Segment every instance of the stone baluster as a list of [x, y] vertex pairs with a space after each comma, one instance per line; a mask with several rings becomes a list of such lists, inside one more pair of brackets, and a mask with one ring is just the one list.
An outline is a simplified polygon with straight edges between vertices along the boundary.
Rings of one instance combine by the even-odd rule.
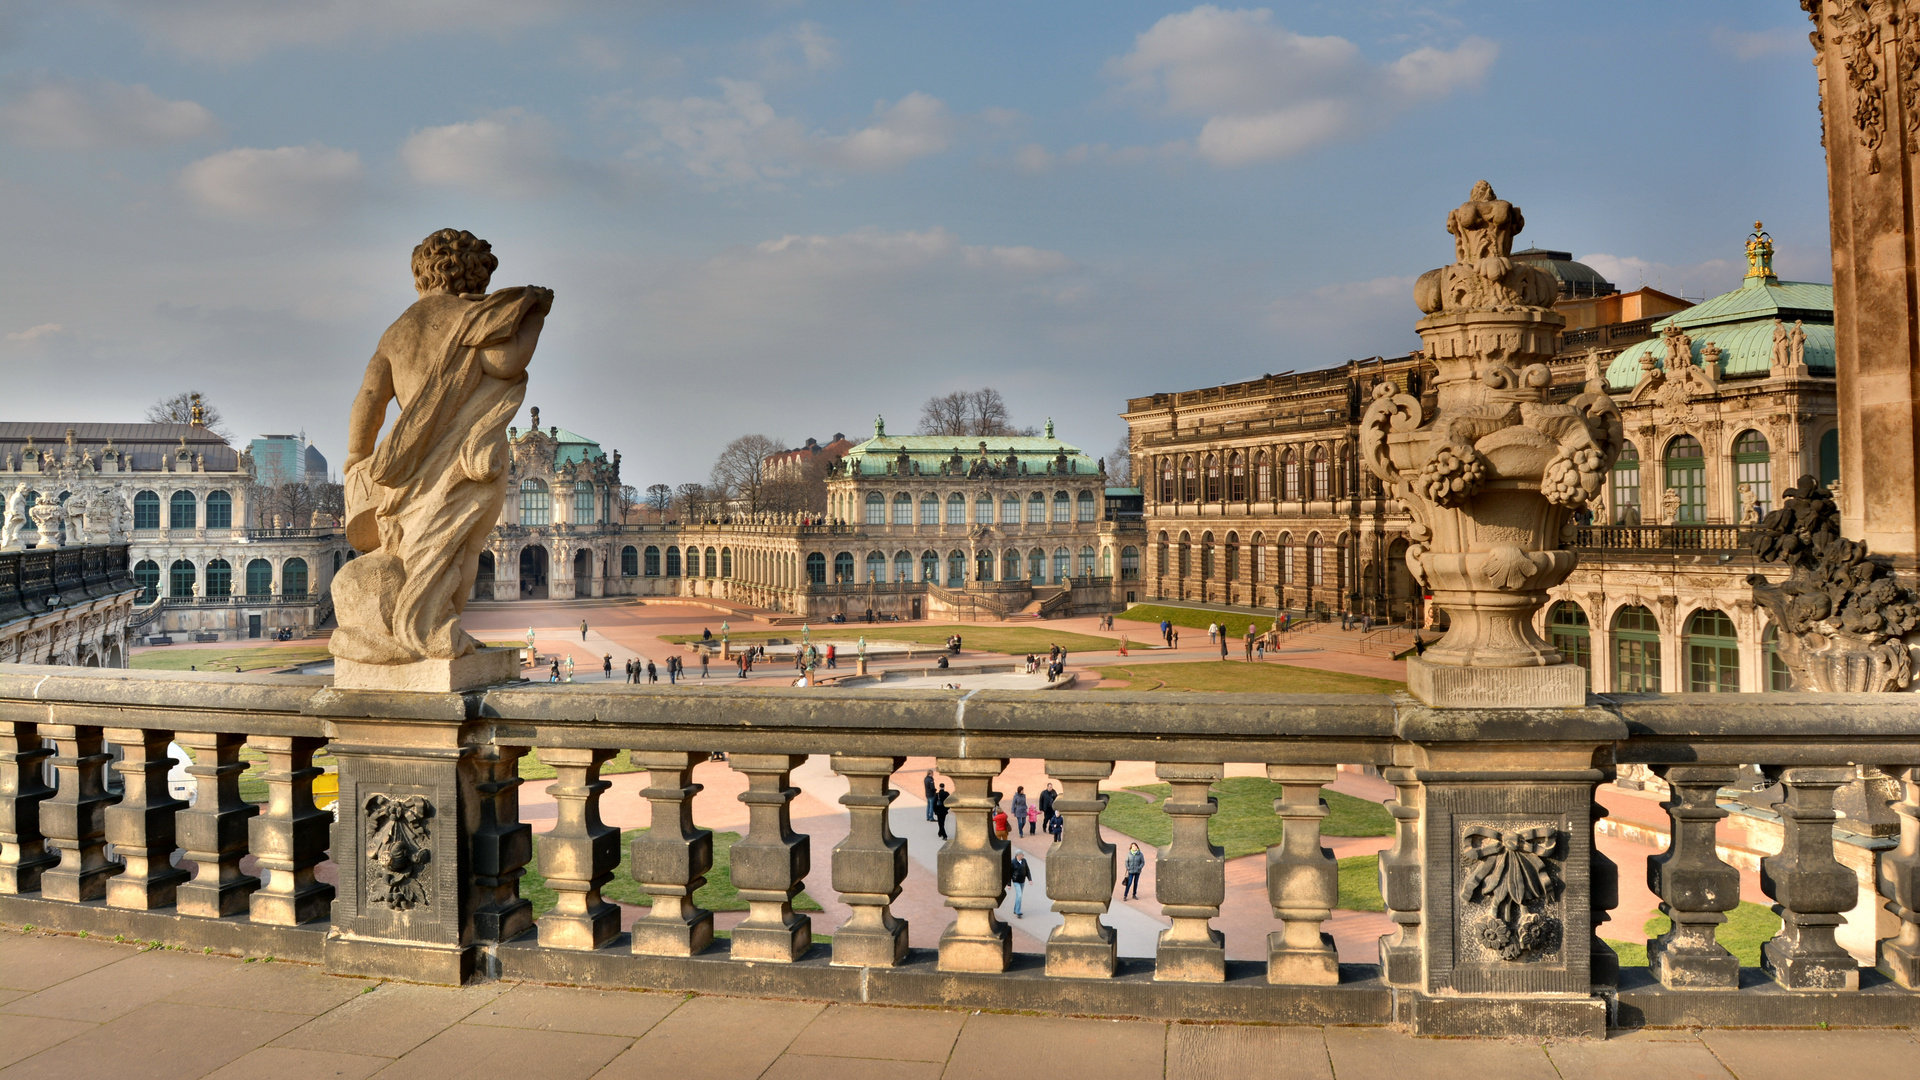
[[1900, 838], [1896, 850], [1881, 855], [1878, 873], [1879, 894], [1887, 900], [1887, 908], [1900, 921], [1895, 934], [1879, 942], [1878, 968], [1897, 984], [1911, 990], [1920, 988], [1920, 767], [1902, 770], [1889, 766], [1884, 771], [1903, 778], [1904, 799], [1893, 806], [1900, 819]]
[[694, 827], [691, 801], [704, 786], [690, 781], [694, 766], [708, 757], [705, 753], [632, 751], [633, 764], [648, 770], [648, 786], [640, 792], [651, 804], [651, 827], [632, 841], [630, 863], [632, 875], [653, 899], [652, 908], [631, 927], [631, 950], [636, 954], [662, 956], [694, 956], [713, 943], [713, 914], [695, 905], [693, 894], [704, 885], [713, 861], [712, 832]]
[[1728, 815], [1717, 803], [1718, 790], [1734, 782], [1740, 770], [1734, 766], [1672, 765], [1652, 768], [1670, 786], [1670, 799], [1663, 804], [1671, 820], [1668, 850], [1647, 860], [1648, 889], [1661, 898], [1660, 909], [1672, 922], [1670, 930], [1647, 944], [1649, 968], [1665, 987], [1678, 990], [1738, 989], [1739, 960], [1716, 941], [1715, 930], [1739, 903], [1740, 873], [1717, 855], [1717, 822]]
[[833, 965], [885, 967], [900, 964], [908, 951], [908, 922], [893, 916], [889, 906], [899, 895], [908, 870], [907, 841], [891, 833], [888, 808], [900, 793], [887, 783], [904, 762], [904, 757], [877, 757], [836, 754], [831, 758], [834, 771], [848, 779], [849, 791], [838, 800], [850, 810], [849, 834], [832, 852], [833, 886], [850, 909], [849, 917], [833, 934], [832, 961]]
[[1420, 821], [1424, 789], [1411, 767], [1396, 766], [1382, 769], [1382, 776], [1396, 788], [1396, 797], [1385, 804], [1396, 825], [1394, 846], [1378, 857], [1378, 881], [1386, 910], [1397, 929], [1379, 939], [1379, 955], [1383, 976], [1390, 985], [1417, 986], [1422, 979], [1422, 957], [1420, 944], [1422, 873]]
[[37, 724], [28, 721], [0, 720], [0, 894], [17, 894], [38, 891], [44, 870], [58, 863], [59, 855], [49, 851], [40, 825], [43, 802], [54, 794], [54, 789], [43, 782], [43, 762], [54, 755], [54, 748], [42, 744]]
[[595, 950], [615, 938], [619, 932], [619, 909], [601, 898], [601, 888], [610, 881], [619, 861], [619, 830], [602, 823], [599, 811], [600, 795], [612, 785], [599, 778], [600, 766], [616, 753], [612, 749], [544, 748], [538, 751], [539, 760], [556, 770], [556, 782], [545, 789], [556, 798], [556, 825], [540, 839], [539, 868], [556, 894], [555, 909], [537, 919], [538, 941], [543, 946], [581, 950]]
[[738, 798], [749, 807], [749, 832], [732, 848], [731, 859], [734, 886], [749, 905], [749, 917], [734, 929], [730, 957], [741, 960], [790, 962], [800, 958], [812, 947], [811, 919], [792, 910], [792, 900], [804, 886], [804, 878], [810, 870], [810, 837], [794, 833], [791, 827], [791, 802], [800, 792], [789, 784], [791, 771], [805, 762], [805, 755], [735, 754], [730, 757], [731, 766], [748, 777], [749, 787]]
[[1210, 818], [1218, 812], [1218, 804], [1209, 789], [1223, 778], [1224, 768], [1217, 764], [1158, 763], [1155, 776], [1171, 785], [1172, 791], [1162, 807], [1170, 819], [1171, 843], [1156, 854], [1156, 899], [1172, 925], [1158, 935], [1154, 979], [1158, 981], [1187, 982], [1223, 982], [1225, 977], [1224, 935], [1210, 926], [1225, 900], [1225, 850], [1211, 843], [1208, 833]]
[[106, 897], [109, 907], [144, 910], [174, 906], [178, 886], [187, 880], [188, 874], [170, 863], [176, 846], [175, 814], [187, 805], [169, 794], [168, 775], [174, 760], [166, 753], [173, 733], [161, 730], [105, 728], [105, 739], [123, 748], [124, 758], [111, 766], [121, 775], [124, 789], [121, 799], [105, 811], [105, 838], [125, 865], [125, 870], [107, 882]]
[[947, 906], [956, 910], [956, 920], [942, 935], [939, 945], [939, 968], [944, 971], [997, 972], [1005, 971], [1011, 956], [1011, 928], [995, 915], [1007, 888], [1011, 870], [1010, 843], [996, 838], [991, 819], [1000, 794], [991, 789], [992, 781], [1006, 768], [1007, 758], [936, 758], [936, 769], [953, 781], [954, 791], [947, 804], [951, 816], [949, 840], [938, 851], [938, 885]]
[[1831, 828], [1838, 817], [1833, 808], [1835, 790], [1853, 779], [1856, 771], [1850, 766], [1834, 767], [1791, 767], [1767, 770], [1784, 783], [1785, 799], [1772, 807], [1780, 815], [1784, 833], [1781, 853], [1761, 859], [1761, 884], [1784, 923], [1780, 933], [1762, 947], [1762, 965], [1781, 986], [1790, 989], [1824, 990], [1859, 989], [1859, 971], [1855, 960], [1834, 938], [1842, 913], [1854, 907], [1859, 896], [1856, 876], [1835, 858]]
[[1115, 847], [1101, 840], [1099, 818], [1109, 799], [1099, 792], [1099, 783], [1111, 775], [1114, 765], [1108, 761], [1048, 760], [1044, 763], [1048, 776], [1060, 782], [1063, 790], [1053, 807], [1063, 818], [1063, 838], [1049, 849], [1046, 878], [1047, 894], [1065, 921], [1050, 933], [1046, 946], [1046, 973], [1050, 976], [1110, 978], [1117, 969], [1117, 941], [1114, 929], [1100, 921], [1109, 908], [1116, 879]]
[[468, 812], [474, 822], [471, 843], [472, 860], [469, 899], [475, 941], [500, 942], [513, 940], [535, 925], [530, 902], [519, 894], [519, 883], [532, 856], [532, 825], [520, 820], [518, 789], [524, 782], [519, 775], [519, 761], [531, 750], [528, 746], [481, 744], [467, 761], [479, 773], [472, 787], [475, 796]]
[[297, 925], [328, 917], [335, 887], [315, 879], [315, 868], [325, 860], [333, 818], [329, 812], [317, 809], [313, 802], [313, 781], [325, 771], [313, 765], [314, 755], [327, 744], [325, 738], [305, 736], [256, 736], [253, 743], [268, 757], [264, 778], [269, 790], [265, 813], [248, 822], [249, 845], [263, 873], [263, 885], [249, 897], [251, 917], [254, 922], [276, 925]]
[[1338, 776], [1332, 766], [1268, 765], [1268, 778], [1283, 786], [1275, 808], [1284, 825], [1283, 839], [1268, 849], [1268, 894], [1275, 916], [1284, 922], [1283, 929], [1269, 935], [1268, 983], [1328, 985], [1339, 982], [1338, 958], [1332, 937], [1320, 930], [1338, 900], [1338, 866], [1330, 851], [1320, 845], [1320, 824], [1328, 812], [1319, 790]]
[[[1589, 944], [1591, 982], [1594, 987], [1618, 988], [1620, 967], [1617, 954], [1600, 938], [1600, 925], [1610, 921], [1612, 910], [1619, 906], [1619, 868], [1610, 858], [1600, 851], [1597, 842], [1590, 845]], [[1589, 798], [1589, 834], [1597, 839], [1599, 822], [1608, 815], [1607, 809], [1597, 800], [1597, 785]], [[1611, 783], [1617, 774], [1611, 765], [1603, 769], [1602, 783]]]
[[177, 889], [177, 909], [181, 914], [218, 918], [247, 911], [251, 893], [261, 885], [257, 877], [240, 873], [239, 863], [247, 852], [248, 823], [261, 809], [240, 799], [238, 781], [248, 766], [238, 756], [248, 737], [239, 734], [183, 733], [176, 738], [195, 758], [186, 771], [195, 779], [196, 795], [193, 805], [175, 816], [178, 839], [187, 859], [197, 863], [193, 878]]
[[48, 899], [76, 902], [98, 899], [105, 895], [107, 879], [123, 870], [122, 864], [106, 858], [105, 811], [120, 799], [106, 789], [106, 766], [111, 757], [104, 749], [102, 729], [97, 726], [48, 724], [41, 729], [44, 736], [54, 741], [57, 751], [52, 760], [57, 776], [57, 792], [40, 807], [42, 827], [49, 845], [60, 854], [59, 864], [44, 871], [41, 882], [42, 895]]

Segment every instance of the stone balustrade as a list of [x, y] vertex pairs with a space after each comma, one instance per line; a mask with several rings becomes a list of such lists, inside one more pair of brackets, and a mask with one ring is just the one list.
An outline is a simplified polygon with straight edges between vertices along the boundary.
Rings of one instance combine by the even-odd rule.
[[[319, 963], [331, 971], [447, 983], [486, 978], [859, 1001], [1284, 1023], [1401, 1023], [1429, 1033], [1596, 1035], [1612, 1024], [1915, 1025], [1920, 1010], [1920, 703], [1901, 695], [1595, 696], [1584, 709], [1432, 710], [1405, 697], [724, 689], [520, 685], [460, 695], [337, 690], [320, 677], [202, 675], [9, 666], [0, 672], [0, 921]], [[1649, 968], [1620, 971], [1595, 933], [1617, 902], [1614, 865], [1594, 850], [1595, 790], [1621, 765], [1645, 765], [1671, 786], [1672, 843], [1644, 871], [1673, 928], [1649, 943]], [[1381, 939], [1378, 964], [1342, 963], [1323, 926], [1338, 903], [1338, 866], [1322, 842], [1323, 792], [1341, 765], [1373, 766], [1395, 788], [1393, 836], [1378, 875], [1392, 931]], [[1153, 898], [1168, 923], [1152, 957], [1120, 956], [1110, 915], [1119, 853], [1093, 826], [1107, 800], [1099, 788], [1120, 761], [1148, 762], [1169, 785], [1170, 842], [1156, 853]], [[1215, 919], [1227, 898], [1226, 859], [1207, 833], [1226, 764], [1264, 763], [1285, 834], [1267, 853], [1266, 900], [1274, 915], [1264, 961], [1231, 960]], [[1743, 970], [1712, 934], [1738, 900], [1738, 876], [1715, 852], [1716, 795], [1742, 765], [1757, 765], [1781, 785], [1782, 850], [1762, 863], [1763, 884], [1785, 922], [1757, 968]], [[992, 828], [997, 779], [1013, 758], [1043, 761], [1067, 825], [1046, 859], [1045, 897], [1063, 918], [1039, 955], [1016, 954], [998, 913], [1009, 886], [1009, 846]], [[1857, 897], [1855, 875], [1834, 860], [1834, 794], [1865, 763], [1904, 779], [1900, 845], [1881, 857], [1878, 887], [1889, 911], [1876, 968], [1860, 968], [1833, 935]], [[907, 921], [893, 910], [909, 876], [905, 842], [889, 826], [893, 777], [908, 757], [931, 757], [954, 787], [936, 887], [954, 917], [934, 949], [909, 948]], [[745, 778], [746, 833], [730, 850], [732, 882], [750, 911], [724, 941], [693, 896], [714, 869], [714, 834], [695, 823], [693, 769], [717, 751]], [[622, 862], [620, 830], [602, 820], [603, 766], [623, 754], [642, 771], [653, 825], [630, 842], [628, 872], [655, 901], [627, 931], [604, 893]], [[829, 758], [848, 831], [829, 853], [795, 830], [796, 770], [816, 753]], [[555, 823], [535, 847], [520, 811], [520, 762], [530, 756], [554, 770]], [[829, 926], [794, 908], [815, 859], [830, 860], [832, 887], [851, 914]], [[314, 806], [315, 755], [324, 749], [339, 763], [338, 820]], [[193, 806], [167, 793], [168, 743], [192, 751]], [[264, 756], [265, 803], [240, 799], [245, 748]], [[531, 863], [557, 899], [537, 920], [520, 885]], [[315, 877], [330, 855], [338, 888]]]

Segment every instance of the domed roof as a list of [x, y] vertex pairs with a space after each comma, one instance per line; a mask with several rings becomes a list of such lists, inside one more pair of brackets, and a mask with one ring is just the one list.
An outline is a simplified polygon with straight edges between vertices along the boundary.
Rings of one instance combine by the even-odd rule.
[[1548, 250], [1535, 247], [1512, 253], [1515, 261], [1524, 261], [1548, 273], [1556, 279], [1561, 299], [1586, 298], [1608, 295], [1617, 291], [1616, 287], [1590, 266], [1573, 260], [1570, 252]]

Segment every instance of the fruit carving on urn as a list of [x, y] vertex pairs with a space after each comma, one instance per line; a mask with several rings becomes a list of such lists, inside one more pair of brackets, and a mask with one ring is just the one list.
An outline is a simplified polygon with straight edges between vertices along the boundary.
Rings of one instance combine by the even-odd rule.
[[1409, 663], [1409, 689], [1436, 706], [1578, 706], [1585, 701], [1585, 674], [1541, 639], [1532, 622], [1549, 588], [1567, 578], [1577, 559], [1562, 537], [1570, 515], [1595, 500], [1623, 442], [1620, 416], [1597, 376], [1566, 404], [1552, 403], [1550, 361], [1565, 319], [1550, 308], [1558, 289], [1550, 274], [1511, 257], [1513, 239], [1523, 226], [1522, 212], [1481, 181], [1446, 223], [1456, 246], [1456, 262], [1419, 277], [1414, 298], [1426, 316], [1416, 324], [1435, 375], [1436, 409], [1426, 416], [1421, 401], [1382, 381], [1360, 425], [1361, 450], [1367, 464], [1407, 506], [1412, 520], [1408, 567], [1450, 617], [1450, 629], [1440, 643]]

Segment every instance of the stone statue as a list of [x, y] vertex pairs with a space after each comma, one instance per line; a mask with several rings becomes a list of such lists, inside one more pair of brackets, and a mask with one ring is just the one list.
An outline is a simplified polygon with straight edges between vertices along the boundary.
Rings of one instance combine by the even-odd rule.
[[1753, 489], [1750, 483], [1741, 483], [1736, 486], [1738, 501], [1737, 509], [1742, 522], [1757, 522], [1759, 518], [1759, 508], [1753, 497]]
[[1791, 366], [1790, 351], [1790, 335], [1784, 323], [1777, 319], [1773, 323], [1770, 364], [1771, 372], [1776, 375], [1785, 374]]
[[1681, 496], [1677, 490], [1670, 488], [1663, 493], [1662, 500], [1662, 517], [1661, 521], [1663, 525], [1674, 525], [1678, 523], [1681, 507]]
[[[345, 470], [348, 540], [365, 556], [347, 563], [335, 576], [333, 590], [340, 627], [329, 642], [334, 656], [367, 665], [400, 665], [428, 659], [452, 660], [474, 653], [477, 642], [459, 627], [459, 615], [472, 591], [480, 555], [505, 499], [509, 450], [504, 429], [522, 405], [530, 362], [552, 301], [552, 291], [527, 285], [484, 294], [497, 262], [487, 243], [467, 232], [448, 229], [432, 234], [413, 250], [412, 268], [419, 299], [383, 334], [351, 410]], [[386, 438], [375, 446], [391, 400], [399, 404], [399, 414]]]
[[1806, 338], [1802, 320], [1796, 320], [1792, 331], [1789, 337], [1789, 359], [1793, 369], [1797, 371], [1803, 369], [1805, 364], [1805, 344]]
[[27, 484], [21, 481], [7, 497], [5, 503], [4, 518], [0, 520], [0, 550], [17, 550], [21, 548], [20, 533], [27, 523], [26, 504]]
[[65, 508], [56, 498], [43, 497], [27, 512], [37, 526], [39, 538], [36, 545], [40, 549], [56, 549], [64, 546], [63, 528], [65, 517]]
[[1692, 365], [1692, 341], [1677, 325], [1669, 325], [1663, 333], [1662, 340], [1665, 351], [1665, 367], [1670, 374]]

